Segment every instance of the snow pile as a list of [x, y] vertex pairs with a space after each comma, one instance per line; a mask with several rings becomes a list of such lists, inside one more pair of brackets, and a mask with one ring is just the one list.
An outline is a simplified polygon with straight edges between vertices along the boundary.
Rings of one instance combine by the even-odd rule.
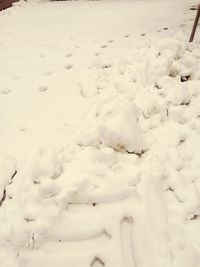
[[82, 146], [87, 146], [89, 145], [94, 146], [105, 145], [110, 147], [118, 151], [123, 149], [130, 153], [141, 154], [144, 149], [144, 145], [143, 134], [141, 129], [138, 123], [138, 113], [136, 105], [128, 100], [119, 97], [113, 100], [112, 100], [107, 103], [102, 105], [95, 120], [93, 124], [92, 123], [84, 125], [79, 132], [77, 138], [77, 142]]
[[121, 102], [120, 105], [113, 103], [113, 109], [109, 111], [102, 124], [100, 130], [100, 137], [102, 144], [110, 146], [118, 151], [120, 148], [124, 148], [128, 152], [132, 153], [141, 154], [144, 148], [144, 142], [142, 136], [142, 131], [139, 126], [137, 122], [136, 108], [135, 105]]
[[[121, 75], [117, 63], [113, 70], [106, 74], [105, 86], [108, 90], [103, 90], [94, 97], [95, 101], [82, 122], [78, 126], [73, 141], [66, 143], [64, 147], [58, 149], [50, 148], [43, 149], [37, 154], [31, 167], [22, 179], [23, 183], [18, 196], [18, 206], [14, 209], [22, 211], [17, 214], [19, 226], [13, 230], [17, 240], [22, 240], [13, 245], [15, 249], [25, 247], [24, 254], [21, 258], [21, 267], [36, 261], [26, 259], [32, 249], [48, 250], [53, 248], [49, 245], [50, 232], [55, 231], [52, 238], [56, 243], [60, 237], [55, 225], [61, 216], [65, 222], [70, 214], [71, 207], [78, 205], [85, 205], [91, 208], [97, 205], [109, 205], [135, 200], [131, 210], [125, 208], [127, 214], [131, 214], [136, 220], [136, 230], [139, 224], [143, 224], [150, 243], [154, 243], [153, 250], [157, 252], [157, 261], [163, 266], [167, 266], [167, 262], [172, 266], [187, 266], [192, 258], [192, 266], [198, 266], [199, 256], [195, 249], [198, 244], [198, 240], [193, 247], [190, 240], [194, 230], [199, 225], [198, 220], [200, 208], [199, 203], [199, 179], [200, 167], [198, 146], [200, 129], [198, 122], [200, 113], [199, 104], [199, 82], [192, 77], [197, 77], [199, 65], [199, 59], [188, 45], [183, 46], [180, 41], [168, 40], [153, 45], [149, 48], [142, 48], [137, 51], [137, 60], [132, 56], [128, 63], [124, 67], [124, 71]], [[185, 70], [190, 65], [187, 60], [189, 52], [197, 63], [196, 68], [187, 72], [175, 71], [175, 63], [185, 62]], [[118, 209], [118, 221], [124, 216], [124, 208]], [[137, 80], [132, 80], [137, 69]], [[139, 253], [143, 259], [144, 248]], [[186, 80], [182, 79], [182, 74], [187, 75]], [[120, 83], [124, 86], [122, 91], [119, 87]], [[163, 57], [159, 58], [158, 53], [162, 53]], [[143, 264], [148, 263], [144, 257]], [[174, 227], [180, 229], [174, 232]], [[26, 235], [21, 234], [26, 229]], [[144, 216], [148, 212], [148, 219]], [[127, 93], [126, 86], [130, 89]], [[144, 80], [144, 76], [149, 78]], [[151, 255], [149, 260], [153, 260]]]
[[48, 177], [51, 179], [56, 179], [62, 172], [62, 151], [59, 152], [52, 148], [44, 148], [39, 151], [39, 152], [37, 156], [33, 159], [33, 162], [31, 167], [32, 179], [35, 183], [40, 183], [42, 179], [46, 179], [44, 178]]

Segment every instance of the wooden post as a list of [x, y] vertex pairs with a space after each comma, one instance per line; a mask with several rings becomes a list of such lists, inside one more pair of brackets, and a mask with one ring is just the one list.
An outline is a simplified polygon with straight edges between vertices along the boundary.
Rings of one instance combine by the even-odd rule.
[[189, 42], [193, 42], [197, 26], [199, 21], [200, 15], [200, 4], [199, 4], [196, 16], [193, 27], [189, 41]]

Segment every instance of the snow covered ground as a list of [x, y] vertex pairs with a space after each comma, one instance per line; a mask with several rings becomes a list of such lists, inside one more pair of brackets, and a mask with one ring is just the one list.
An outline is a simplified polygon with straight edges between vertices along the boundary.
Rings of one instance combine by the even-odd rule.
[[189, 267], [200, 266], [200, 154], [198, 146], [200, 142], [200, 48], [198, 43], [191, 44], [187, 43], [195, 14], [189, 7], [197, 2], [187, 0], [104, 0], [100, 1], [71, 1], [49, 2], [33, 1], [16, 3], [14, 7], [0, 13], [0, 199], [0, 267], [102, 267]]

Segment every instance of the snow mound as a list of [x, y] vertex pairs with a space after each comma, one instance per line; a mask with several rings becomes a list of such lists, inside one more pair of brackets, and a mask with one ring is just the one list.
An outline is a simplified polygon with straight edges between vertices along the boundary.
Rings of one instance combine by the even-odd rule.
[[92, 146], [99, 147], [101, 144], [112, 148], [117, 151], [124, 150], [130, 153], [141, 154], [145, 148], [145, 144], [144, 137], [143, 133], [138, 121], [139, 111], [135, 104], [131, 102], [131, 101], [124, 97], [117, 97], [115, 98], [104, 102], [97, 108], [96, 112], [96, 116], [88, 122], [86, 121], [79, 129], [76, 138], [77, 144], [84, 146]]
[[52, 148], [42, 148], [44, 149], [40, 149], [40, 150], [33, 160], [31, 168], [32, 178], [35, 183], [40, 182], [42, 178], [43, 179], [47, 177], [51, 179], [57, 179], [57, 178], [62, 172], [63, 168], [62, 164], [63, 162], [62, 155], [62, 151], [56, 151], [56, 149]]
[[119, 102], [115, 104], [113, 108], [110, 109], [108, 115], [107, 113], [100, 127], [100, 139], [102, 144], [106, 145], [115, 149], [116, 150], [124, 149], [130, 153], [141, 154], [144, 149], [144, 139], [143, 134], [138, 122], [136, 105], [133, 103], [129, 103], [129, 101], [119, 101]]

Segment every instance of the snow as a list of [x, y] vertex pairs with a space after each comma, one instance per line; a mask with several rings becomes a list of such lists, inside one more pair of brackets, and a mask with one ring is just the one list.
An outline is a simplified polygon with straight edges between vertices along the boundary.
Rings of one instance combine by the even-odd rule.
[[0, 263], [1, 267], [33, 267], [37, 266], [62, 267], [98, 267], [103, 266], [124, 267], [198, 267], [200, 260], [200, 207], [199, 203], [200, 191], [199, 175], [200, 171], [200, 154], [198, 145], [200, 141], [200, 128], [199, 124], [200, 112], [200, 51], [198, 42], [191, 44], [187, 42], [195, 13], [189, 9], [195, 1], [139, 0], [65, 1], [53, 2], [33, 1], [20, 1], [11, 8], [0, 13], [0, 59], [2, 63], [0, 67]]
[[114, 149], [119, 150], [123, 148], [130, 153], [141, 154], [144, 149], [144, 143], [142, 135], [143, 135], [141, 130], [137, 122], [137, 115], [136, 106], [120, 99], [117, 102], [113, 101], [112, 105], [108, 111], [107, 116], [104, 116], [103, 122], [100, 129], [100, 134], [101, 144], [109, 146]]

